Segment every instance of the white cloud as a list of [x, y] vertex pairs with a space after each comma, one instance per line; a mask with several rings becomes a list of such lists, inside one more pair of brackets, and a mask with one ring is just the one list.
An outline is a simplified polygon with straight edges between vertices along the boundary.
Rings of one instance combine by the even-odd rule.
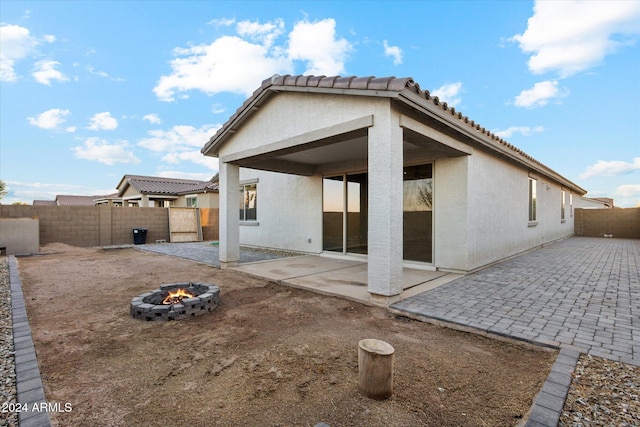
[[72, 148], [76, 158], [95, 161], [108, 165], [112, 165], [122, 163], [136, 164], [141, 162], [128, 147], [127, 141], [121, 141], [114, 143], [95, 137], [89, 137], [85, 142], [83, 146], [77, 146]]
[[204, 156], [199, 150], [192, 150], [194, 151], [173, 152], [166, 155], [162, 158], [163, 161], [170, 164], [176, 164], [180, 163], [184, 161], [188, 161], [196, 164], [204, 166], [212, 170], [219, 170], [219, 162], [217, 158], [213, 158], [208, 156]]
[[90, 123], [87, 129], [94, 130], [113, 130], [117, 128], [118, 124], [117, 119], [111, 116], [110, 112], [103, 112], [95, 114], [90, 120]]
[[540, 133], [545, 129], [541, 126], [530, 127], [528, 126], [513, 126], [506, 129], [493, 132], [496, 136], [503, 138], [509, 138], [515, 134], [518, 133], [524, 136], [529, 136], [534, 133]]
[[253, 44], [238, 37], [233, 36], [222, 36], [209, 45], [199, 45], [184, 49], [175, 49], [174, 54], [179, 57], [170, 62], [172, 70], [170, 75], [162, 76], [159, 80], [153, 91], [160, 100], [167, 101], [173, 101], [177, 92], [185, 92], [193, 90], [198, 90], [210, 95], [220, 92], [238, 93], [248, 97], [263, 79], [271, 75], [289, 70], [288, 64], [285, 58], [271, 55], [268, 49], [259, 44]]
[[3, 198], [2, 201], [7, 204], [19, 202], [30, 203], [34, 200], [55, 200], [55, 196], [63, 194], [68, 195], [84, 195], [105, 194], [86, 187], [82, 185], [75, 184], [53, 183], [30, 182], [12, 181], [6, 181], [7, 187], [10, 193], [7, 197]]
[[586, 170], [579, 177], [582, 179], [586, 179], [598, 176], [614, 176], [627, 174], [640, 170], [640, 157], [635, 157], [631, 163], [622, 161], [606, 161], [598, 160], [595, 164], [588, 166]]
[[453, 107], [458, 106], [461, 102], [461, 98], [460, 94], [462, 90], [462, 82], [456, 82], [454, 83], [448, 83], [443, 85], [435, 90], [430, 92], [431, 95], [438, 98], [440, 102], [446, 102], [448, 106]]
[[16, 62], [30, 55], [38, 43], [37, 39], [31, 35], [27, 28], [16, 25], [2, 25], [0, 28], [0, 81], [15, 81], [19, 78], [14, 68]]
[[528, 21], [528, 25], [524, 33], [513, 36], [512, 40], [518, 43], [522, 51], [532, 54], [528, 62], [529, 69], [534, 73], [557, 72], [562, 78], [590, 68], [600, 63], [606, 55], [616, 52], [622, 46], [632, 44], [640, 33], [640, 1], [538, 1], [534, 4], [534, 14]]
[[153, 124], [160, 124], [163, 122], [162, 121], [157, 114], [153, 113], [154, 114], [148, 114], [143, 117], [143, 120], [145, 120]]
[[402, 50], [397, 46], [390, 46], [386, 40], [383, 41], [385, 55], [393, 58], [393, 62], [395, 66], [396, 65], [402, 64]]
[[154, 152], [162, 152], [169, 153], [193, 150], [194, 147], [201, 148], [210, 138], [220, 126], [209, 125], [205, 125], [199, 128], [185, 125], [173, 126], [170, 130], [151, 130], [147, 133], [152, 136], [141, 140], [137, 144]]
[[161, 171], [155, 174], [155, 176], [164, 177], [166, 178], [185, 179], [204, 181], [208, 181], [213, 177], [212, 173], [194, 173], [179, 171], [173, 171], [168, 170], [164, 171]]
[[345, 72], [344, 64], [352, 47], [346, 39], [336, 39], [335, 28], [336, 24], [334, 19], [325, 19], [317, 22], [303, 21], [296, 23], [289, 36], [288, 54], [290, 59], [305, 61], [308, 67], [303, 74], [324, 75], [339, 75]]
[[[235, 28], [237, 34], [222, 36], [208, 45], [204, 44], [174, 49], [174, 59], [170, 61], [171, 73], [160, 77], [153, 91], [160, 100], [173, 101], [177, 97], [186, 97], [186, 92], [196, 90], [211, 95], [221, 92], [237, 93], [246, 96], [251, 95], [264, 79], [274, 74], [293, 74], [295, 61], [304, 61], [306, 68], [305, 73], [314, 74], [335, 75], [344, 72], [344, 63], [352, 46], [344, 39], [336, 39], [335, 22], [332, 18], [316, 22], [298, 21], [288, 36], [288, 46], [275, 43], [284, 32], [284, 24], [282, 20], [264, 23], [245, 21], [238, 23]], [[232, 21], [224, 21], [224, 25], [230, 25]]]
[[148, 132], [151, 137], [139, 140], [138, 145], [157, 153], [163, 153], [162, 161], [171, 164], [177, 164], [183, 162], [189, 162], [204, 166], [213, 170], [218, 170], [218, 160], [203, 155], [200, 151], [201, 147], [206, 143], [220, 126], [207, 125], [197, 128], [190, 126], [182, 125], [180, 126], [175, 126], [168, 130], [152, 130]]
[[276, 39], [284, 32], [284, 21], [277, 19], [275, 21], [264, 24], [260, 24], [259, 22], [245, 21], [238, 22], [237, 27], [237, 31], [240, 36], [249, 38], [258, 42], [267, 48], [271, 47]]
[[54, 68], [61, 64], [57, 61], [49, 60], [42, 60], [35, 63], [34, 68], [33, 76], [38, 83], [44, 84], [50, 86], [52, 80], [55, 80], [63, 82], [69, 80], [64, 74]]
[[514, 105], [518, 107], [531, 108], [539, 107], [548, 104], [549, 101], [554, 99], [558, 100], [567, 96], [568, 96], [568, 90], [559, 88], [558, 81], [542, 81], [534, 84], [533, 88], [527, 90], [523, 90], [514, 100]]
[[[29, 117], [27, 118], [30, 124], [39, 128], [51, 130], [55, 130], [59, 129], [60, 125], [66, 121], [66, 117], [70, 114], [70, 110], [54, 109], [50, 109], [34, 117]], [[75, 127], [70, 127], [66, 130], [71, 132], [75, 131]]]
[[617, 187], [611, 196], [614, 198], [614, 205], [620, 207], [640, 207], [640, 184], [625, 184]]

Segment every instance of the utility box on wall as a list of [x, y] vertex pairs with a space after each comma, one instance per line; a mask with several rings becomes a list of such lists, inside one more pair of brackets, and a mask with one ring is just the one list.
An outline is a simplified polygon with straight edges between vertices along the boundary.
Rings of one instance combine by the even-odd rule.
[[39, 218], [0, 218], [0, 247], [5, 255], [29, 255], [39, 253]]

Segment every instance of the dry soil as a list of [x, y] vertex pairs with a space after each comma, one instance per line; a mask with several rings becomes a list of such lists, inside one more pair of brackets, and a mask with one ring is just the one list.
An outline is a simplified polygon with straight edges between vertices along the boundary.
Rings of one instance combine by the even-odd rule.
[[[64, 426], [155, 426], [166, 425], [235, 426], [314, 426], [321, 421], [331, 426], [515, 426], [523, 420], [551, 367], [557, 353], [516, 343], [498, 341], [393, 315], [384, 309], [286, 287], [228, 270], [221, 270], [185, 260], [129, 249], [78, 248], [54, 243], [42, 248], [42, 255], [19, 259], [19, 268], [47, 400], [72, 410], [50, 414], [54, 424]], [[129, 317], [130, 299], [164, 284], [186, 281], [213, 283], [221, 288], [221, 304], [216, 310], [203, 316], [170, 322], [146, 322]], [[395, 347], [394, 395], [386, 401], [369, 400], [358, 392], [357, 342], [364, 338], [378, 338]]]

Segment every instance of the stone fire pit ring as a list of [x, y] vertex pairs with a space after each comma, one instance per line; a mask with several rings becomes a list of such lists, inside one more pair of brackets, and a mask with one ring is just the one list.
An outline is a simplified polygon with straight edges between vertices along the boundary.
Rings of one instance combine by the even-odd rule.
[[[220, 290], [218, 286], [204, 283], [194, 283], [186, 282], [184, 283], [167, 284], [161, 285], [159, 289], [146, 293], [140, 295], [132, 299], [130, 305], [130, 313], [133, 318], [149, 321], [163, 321], [178, 320], [189, 317], [193, 317], [210, 312], [218, 306]], [[169, 291], [175, 291], [183, 287], [188, 292], [196, 296], [192, 298], [186, 298], [178, 303], [170, 304], [162, 304], [162, 300], [168, 295]]]

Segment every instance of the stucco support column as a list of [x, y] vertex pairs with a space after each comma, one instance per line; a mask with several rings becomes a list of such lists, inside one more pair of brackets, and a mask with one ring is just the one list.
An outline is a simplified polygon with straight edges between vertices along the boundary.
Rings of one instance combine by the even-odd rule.
[[236, 165], [228, 163], [220, 162], [219, 181], [219, 258], [221, 269], [238, 265], [239, 259], [239, 167]]
[[396, 117], [389, 112], [382, 115], [375, 115], [374, 126], [368, 129], [368, 192], [369, 198], [368, 221], [368, 290], [371, 294], [372, 301], [384, 304], [392, 303], [393, 297], [402, 293], [403, 224], [403, 132]]
[[148, 195], [144, 194], [141, 194], [140, 205], [140, 207], [149, 207], [149, 200]]

